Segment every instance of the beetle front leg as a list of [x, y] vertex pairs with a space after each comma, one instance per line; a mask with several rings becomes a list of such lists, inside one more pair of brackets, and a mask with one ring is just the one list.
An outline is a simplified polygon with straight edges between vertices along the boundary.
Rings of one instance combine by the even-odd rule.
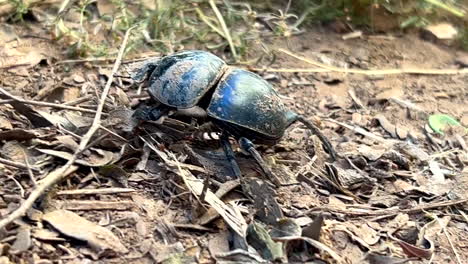
[[239, 144], [242, 149], [247, 152], [251, 154], [257, 163], [261, 168], [268, 178], [273, 181], [273, 183], [280, 187], [281, 183], [281, 182], [276, 175], [274, 175], [270, 168], [267, 165], [264, 161], [260, 154], [255, 148], [254, 144], [248, 139], [244, 137], [239, 138]]

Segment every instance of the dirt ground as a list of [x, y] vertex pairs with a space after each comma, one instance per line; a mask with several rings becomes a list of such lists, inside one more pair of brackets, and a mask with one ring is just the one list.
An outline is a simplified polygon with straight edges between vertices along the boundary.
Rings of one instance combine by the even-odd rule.
[[[220, 155], [215, 153], [221, 161], [215, 162], [206, 155], [214, 144], [194, 143], [165, 136], [168, 130], [145, 127], [136, 134], [122, 133], [124, 109], [134, 107], [139, 101], [148, 99], [143, 86], [139, 87], [121, 75], [115, 76], [105, 106], [102, 127], [77, 161], [76, 166], [59, 184], [46, 190], [30, 207], [25, 215], [0, 229], [0, 263], [194, 263], [235, 263], [258, 263], [262, 260], [272, 261], [265, 252], [275, 247], [264, 237], [253, 243], [251, 232], [247, 239], [259, 253], [226, 255], [232, 247], [236, 227], [244, 228], [245, 224], [264, 223], [267, 230], [281, 229], [292, 219], [301, 232], [296, 235], [320, 241], [320, 245], [307, 244], [302, 239], [281, 243], [285, 248], [279, 258], [285, 262], [338, 263], [428, 263], [465, 263], [468, 258], [467, 192], [468, 186], [467, 129], [453, 127], [442, 136], [429, 129], [428, 118], [434, 114], [448, 114], [468, 128], [468, 74], [450, 74], [461, 66], [456, 61], [467, 61], [468, 54], [444, 44], [425, 41], [417, 34], [363, 36], [346, 40], [329, 29], [316, 27], [286, 40], [264, 40], [270, 48], [284, 48], [301, 57], [341, 69], [318, 72], [285, 72], [292, 69], [316, 69], [321, 68], [278, 51], [274, 64], [251, 66], [276, 88], [286, 105], [315, 123], [334, 145], [340, 157], [333, 163], [314, 136], [300, 124], [294, 124], [275, 147], [258, 147], [263, 157], [284, 185], [280, 187], [265, 183], [264, 175], [248, 155], [242, 154], [234, 143], [243, 174], [253, 180], [241, 187], [233, 179], [234, 189], [227, 188], [225, 173], [230, 173]], [[64, 61], [61, 47], [54, 46], [39, 29], [14, 26], [2, 29], [3, 51], [0, 87], [15, 96], [30, 100], [79, 107], [78, 111], [43, 106], [2, 95], [0, 106], [0, 216], [4, 219], [22, 204], [35, 189], [32, 177], [40, 187], [42, 180], [70, 158], [90, 126], [98, 100], [110, 75], [113, 61]], [[412, 69], [421, 73], [394, 74], [348, 73], [345, 69]], [[213, 178], [208, 197], [203, 203], [199, 197], [203, 179], [208, 174]], [[273, 213], [279, 207], [283, 218], [279, 224], [259, 212]], [[232, 224], [218, 214], [228, 211], [237, 213]], [[425, 74], [426, 69], [447, 70], [447, 74]], [[125, 75], [131, 58], [124, 61], [119, 74]], [[222, 207], [213, 206], [213, 193], [217, 194]], [[152, 133], [145, 145], [141, 139], [148, 130]], [[18, 162], [9, 165], [5, 160]]]

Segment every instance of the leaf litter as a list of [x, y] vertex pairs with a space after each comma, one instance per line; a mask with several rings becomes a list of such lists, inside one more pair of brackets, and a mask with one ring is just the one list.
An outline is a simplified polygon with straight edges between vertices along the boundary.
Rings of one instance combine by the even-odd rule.
[[[285, 98], [287, 105], [310, 118], [317, 113], [316, 121], [335, 145], [342, 158], [330, 165], [315, 136], [309, 134], [299, 125], [292, 127], [278, 146], [258, 148], [282, 184], [276, 186], [267, 179], [248, 156], [236, 151], [245, 181], [233, 179], [217, 143], [186, 140], [186, 136], [202, 130], [192, 123], [170, 118], [159, 124], [134, 125], [129, 108], [145, 100], [138, 85], [125, 78], [129, 64], [124, 64], [117, 77], [108, 65], [100, 64], [98, 69], [77, 64], [50, 64], [61, 55], [52, 54], [47, 45], [35, 43], [33, 38], [22, 39], [21, 45], [10, 40], [20, 38], [15, 29], [2, 26], [0, 37], [2, 42], [0, 68], [8, 70], [0, 73], [0, 111], [0, 217], [5, 219], [26, 202], [26, 198], [33, 194], [37, 196], [22, 215], [0, 228], [0, 262], [39, 261], [81, 263], [92, 261], [150, 263], [200, 263], [265, 262], [394, 263], [450, 260], [454, 264], [466, 258], [468, 182], [466, 143], [467, 131], [448, 128], [441, 134], [427, 126], [429, 116], [444, 114], [463, 121], [468, 112], [465, 106], [466, 74], [423, 76], [404, 74], [397, 77], [382, 73], [376, 78], [362, 78], [360, 69], [353, 74], [345, 74], [334, 66], [324, 67], [329, 73], [270, 71], [267, 77]], [[367, 38], [364, 33], [358, 38], [347, 39], [346, 46], [338, 45], [342, 37], [338, 35], [323, 36], [313, 53], [304, 44], [316, 41], [318, 31], [296, 36], [295, 53], [304, 61], [280, 52], [277, 67], [306, 69], [314, 59], [348, 67], [367, 65], [384, 69], [407, 60], [424, 68], [452, 65], [456, 54], [411, 35], [389, 40]], [[107, 98], [103, 101], [100, 128], [92, 121], [106, 81], [112, 81]], [[59, 175], [59, 182], [40, 192], [35, 192], [52, 175]], [[83, 149], [79, 146], [92, 127], [97, 128]], [[409, 47], [425, 47], [435, 54], [423, 55]], [[110, 12], [107, 1], [98, 1], [99, 12]], [[74, 159], [72, 168], [64, 172], [59, 168]], [[355, 50], [364, 48], [367, 55], [361, 56]], [[285, 47], [280, 39], [272, 46]], [[389, 57], [374, 54], [385, 52]], [[350, 65], [346, 56], [353, 58]]]

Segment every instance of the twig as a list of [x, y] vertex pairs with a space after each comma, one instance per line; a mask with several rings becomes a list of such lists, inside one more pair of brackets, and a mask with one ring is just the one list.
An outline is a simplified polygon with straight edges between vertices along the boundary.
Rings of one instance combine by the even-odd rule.
[[80, 104], [89, 100], [93, 98], [93, 96], [91, 95], [88, 95], [81, 97], [74, 100], [72, 101], [66, 102], [63, 104], [69, 106], [73, 106], [79, 104]]
[[86, 109], [78, 107], [70, 106], [62, 104], [58, 104], [46, 102], [42, 102], [38, 101], [24, 99], [13, 95], [8, 92], [4, 89], [0, 87], [0, 92], [9, 98], [15, 101], [25, 104], [41, 106], [47, 107], [51, 107], [55, 108], [62, 109], [77, 111], [88, 113], [95, 113], [96, 111], [94, 110]]
[[[28, 167], [28, 166], [22, 163], [11, 161], [6, 159], [0, 158], [0, 163], [8, 166], [15, 167], [15, 168], [28, 170]], [[29, 167], [31, 169], [37, 172], [40, 171], [38, 168], [34, 167]]]
[[346, 128], [351, 130], [359, 134], [363, 135], [379, 142], [386, 143], [384, 142], [388, 142], [385, 139], [379, 136], [369, 132], [362, 128], [357, 126], [349, 125], [345, 123], [341, 122], [331, 119], [325, 119], [325, 121], [331, 122], [339, 125]]
[[[346, 73], [352, 73], [370, 75], [380, 75], [403, 74], [413, 74], [436, 75], [440, 75], [445, 74], [449, 75], [460, 74], [468, 74], [468, 68], [462, 69], [399, 69], [393, 69], [371, 70], [352, 69], [346, 68], [342, 68], [328, 65], [314, 61], [305, 57], [300, 56], [293, 53], [287, 50], [281, 48], [277, 50], [299, 60], [303, 61], [309, 64], [314, 65], [326, 70], [331, 71]], [[316, 72], [317, 69], [293, 69], [297, 72]]]
[[215, 0], [209, 0], [209, 3], [215, 14], [224, 32], [224, 36], [228, 42], [232, 53], [235, 60], [237, 61], [238, 56], [233, 43], [230, 33], [222, 16], [214, 1]]
[[325, 69], [321, 68], [275, 68], [268, 68], [248, 67], [244, 67], [247, 69], [251, 71], [260, 72], [265, 72], [284, 73], [296, 73], [300, 72], [301, 73], [311, 73], [328, 72], [332, 72], [332, 70]]
[[126, 143], [129, 141], [123, 137], [119, 135], [113, 131], [101, 125], [100, 128], [101, 129], [112, 135]]
[[29, 163], [26, 151], [23, 150], [24, 156], [25, 165], [26, 165], [29, 176], [32, 182], [34, 187], [38, 186], [37, 185], [37, 182], [34, 175], [31, 167]]
[[468, 202], [468, 199], [459, 199], [461, 200], [448, 201], [426, 204], [412, 208], [406, 209], [392, 208], [370, 211], [361, 211], [363, 210], [356, 211], [349, 208], [343, 209], [341, 208], [325, 206], [321, 207], [317, 207], [310, 210], [307, 212], [309, 213], [313, 211], [325, 211], [334, 212], [347, 215], [354, 216], [377, 216], [384, 215], [389, 216], [396, 215], [400, 213], [405, 213], [409, 214], [416, 213], [426, 210], [432, 209], [440, 207], [444, 207], [466, 203]]
[[8, 178], [14, 182], [18, 187], [20, 190], [20, 194], [21, 198], [24, 198], [25, 196], [25, 191], [21, 184], [12, 176], [8, 176]]
[[136, 205], [131, 201], [107, 201], [85, 200], [66, 200], [58, 202], [60, 208], [67, 210], [83, 211], [98, 210], [127, 210], [132, 208]]
[[133, 192], [136, 190], [129, 188], [103, 188], [99, 189], [87, 189], [67, 190], [57, 192], [57, 195], [86, 195], [103, 194], [107, 194], [126, 193]]
[[6, 99], [4, 100], [0, 100], [0, 105], [3, 104], [8, 104], [13, 102], [16, 100], [10, 99]]
[[457, 263], [460, 264], [462, 263], [459, 255], [453, 244], [453, 243], [448, 233], [445, 225], [442, 225], [442, 224], [439, 218], [435, 215], [434, 216], [437, 222], [442, 229], [448, 241], [453, 252], [454, 253], [457, 260]]
[[[113, 61], [117, 59], [117, 57], [109, 57], [105, 58], [86, 58], [82, 59], [64, 60], [56, 62], [55, 65], [61, 64], [72, 63], [77, 63], [94, 62], [98, 62], [105, 61], [103, 62]], [[141, 54], [139, 54], [143, 56], [139, 58], [130, 59], [126, 60], [122, 60], [122, 64], [132, 63], [134, 62], [143, 61], [147, 59], [149, 58], [147, 57], [152, 57], [161, 55], [160, 53], [154, 52], [145, 52], [147, 53]]]
[[135, 27], [132, 27], [126, 32], [116, 60], [113, 67], [111, 74], [103, 90], [96, 112], [93, 122], [87, 133], [83, 136], [77, 149], [68, 162], [60, 168], [49, 174], [38, 184], [37, 188], [32, 191], [30, 195], [18, 209], [17, 209], [0, 221], [0, 229], [4, 227], [16, 219], [24, 215], [37, 199], [49, 188], [71, 173], [77, 170], [78, 166], [73, 166], [79, 155], [83, 151], [94, 134], [100, 127], [102, 113], [106, 99], [113, 81], [113, 77], [119, 68], [130, 32]]

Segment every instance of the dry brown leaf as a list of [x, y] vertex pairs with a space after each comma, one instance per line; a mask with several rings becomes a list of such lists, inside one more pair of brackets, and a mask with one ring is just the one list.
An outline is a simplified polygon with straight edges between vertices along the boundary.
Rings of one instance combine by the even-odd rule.
[[[9, 28], [3, 25], [0, 29], [0, 69], [5, 68], [11, 68], [17, 66], [23, 66], [22, 69], [29, 68], [34, 66], [38, 64], [43, 59], [47, 58], [48, 51], [47, 46], [43, 45], [40, 40], [35, 38], [31, 38], [19, 39], [14, 32], [14, 28]], [[18, 40], [16, 41], [12, 41], [12, 37]]]
[[13, 127], [10, 121], [5, 117], [1, 115], [0, 116], [0, 129], [12, 129]]
[[64, 235], [80, 240], [85, 241], [95, 250], [100, 254], [112, 253], [123, 254], [127, 253], [128, 249], [122, 244], [117, 236], [107, 229], [96, 224], [72, 212], [64, 210], [57, 210], [45, 214], [43, 219]]
[[208, 248], [211, 255], [213, 259], [216, 259], [216, 255], [226, 252], [230, 251], [229, 244], [229, 236], [230, 236], [228, 231], [224, 231], [216, 234], [209, 240], [208, 244]]
[[0, 141], [4, 140], [7, 141], [14, 141], [12, 140], [20, 141], [24, 141], [36, 138], [41, 134], [36, 131], [32, 130], [18, 129], [10, 129], [12, 130], [0, 131]]
[[[114, 159], [114, 154], [109, 151], [99, 150], [99, 152], [91, 151], [89, 155], [76, 160], [76, 163], [82, 165], [92, 167], [101, 167], [110, 164]], [[67, 160], [69, 160], [72, 158], [73, 154], [67, 152], [48, 149], [36, 149], [45, 154], [46, 154]]]

